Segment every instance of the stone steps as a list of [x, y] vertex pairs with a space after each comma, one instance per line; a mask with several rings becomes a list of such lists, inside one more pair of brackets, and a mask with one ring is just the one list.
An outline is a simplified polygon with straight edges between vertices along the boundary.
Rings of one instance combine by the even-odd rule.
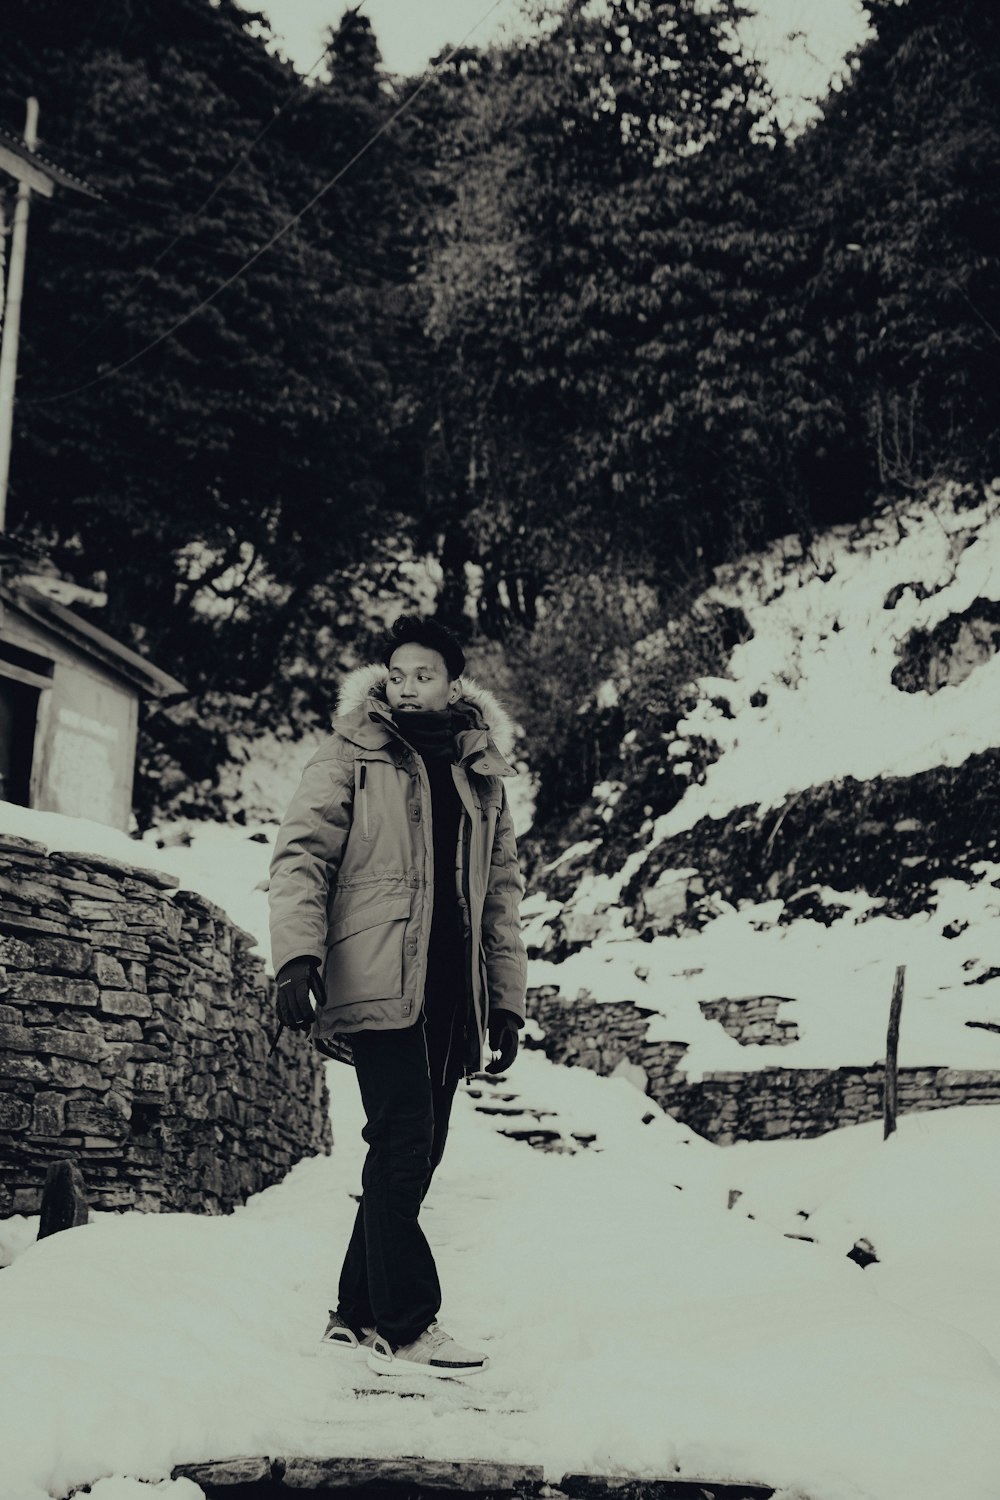
[[[527, 1142], [533, 1148], [561, 1154], [575, 1154], [578, 1150], [591, 1148], [598, 1152], [603, 1148], [596, 1144], [597, 1132], [564, 1132], [558, 1128], [558, 1112], [553, 1110], [537, 1109], [517, 1102], [521, 1096], [515, 1093], [493, 1093], [485, 1098], [482, 1088], [468, 1088], [468, 1098], [485, 1101], [474, 1105], [475, 1112], [506, 1122], [497, 1126], [498, 1133], [508, 1138]], [[477, 1079], [477, 1083], [489, 1083], [495, 1089], [506, 1083], [506, 1074], [494, 1075], [483, 1075]], [[534, 1120], [535, 1124], [511, 1125], [515, 1119]], [[544, 1119], [553, 1120], [553, 1125], [544, 1126], [540, 1123]]]

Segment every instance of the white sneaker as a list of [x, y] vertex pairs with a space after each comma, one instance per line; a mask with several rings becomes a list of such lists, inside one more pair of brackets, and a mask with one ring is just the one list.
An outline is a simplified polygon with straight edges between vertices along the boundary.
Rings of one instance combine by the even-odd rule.
[[486, 1355], [473, 1352], [457, 1344], [435, 1321], [415, 1340], [393, 1351], [389, 1342], [376, 1332], [366, 1361], [370, 1370], [380, 1374], [395, 1375], [415, 1373], [447, 1378], [479, 1373], [488, 1367], [489, 1361]]
[[330, 1310], [328, 1323], [321, 1341], [324, 1347], [333, 1349], [340, 1353], [350, 1355], [358, 1358], [369, 1353], [375, 1337], [375, 1329], [368, 1327], [355, 1328], [344, 1320], [336, 1310]]

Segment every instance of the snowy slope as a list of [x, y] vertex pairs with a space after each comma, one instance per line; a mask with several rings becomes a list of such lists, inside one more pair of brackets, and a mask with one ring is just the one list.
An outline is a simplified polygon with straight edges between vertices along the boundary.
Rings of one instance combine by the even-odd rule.
[[[718, 756], [665, 815], [646, 818], [620, 867], [604, 874], [585, 870], [602, 842], [596, 838], [562, 852], [539, 877], [525, 906], [530, 944], [542, 951], [557, 916], [563, 935], [586, 934], [586, 946], [562, 963], [535, 962], [531, 982], [556, 984], [571, 999], [583, 989], [598, 1000], [629, 1000], [657, 1012], [648, 1037], [687, 1043], [684, 1072], [692, 1081], [710, 1069], [868, 1065], [881, 1059], [895, 966], [907, 965], [900, 1065], [1000, 1069], [1000, 1034], [967, 1023], [1000, 1023], [1000, 841], [983, 836], [986, 849], [998, 857], [972, 863], [969, 881], [937, 880], [929, 888], [931, 911], [901, 919], [879, 914], [883, 902], [848, 884], [815, 890], [817, 903], [843, 914], [787, 922], [782, 900], [743, 901], [738, 909], [716, 894], [698, 903], [705, 927], [640, 941], [620, 900], [665, 840], [743, 807], [757, 817], [797, 792], [850, 777], [907, 776], [936, 767], [960, 765], [975, 753], [1000, 746], [1000, 650], [936, 692], [904, 692], [891, 681], [904, 643], [980, 601], [1000, 601], [1000, 481], [980, 496], [952, 486], [816, 537], [805, 555], [797, 539], [787, 537], [719, 572], [705, 600], [743, 611], [753, 635], [731, 653], [726, 676], [701, 677], [694, 685], [697, 704], [663, 742], [663, 771], [684, 781], [695, 774], [687, 754], [692, 739], [714, 741]], [[697, 1002], [759, 994], [788, 996], [780, 1018], [797, 1023], [800, 1039], [782, 1047], [740, 1044], [702, 1016]], [[667, 868], [644, 886], [653, 902], [685, 887], [695, 868]], [[564, 902], [554, 902], [544, 889], [575, 863], [585, 871]], [[620, 784], [595, 786], [594, 799], [613, 833]]]
[[[991, 1165], [1000, 1144], [1000, 1112], [973, 1109], [905, 1119], [887, 1146], [875, 1126], [847, 1130], [817, 1141], [714, 1148], [661, 1114], [625, 1082], [559, 1068], [529, 1051], [494, 1092], [552, 1114], [557, 1129], [596, 1132], [594, 1145], [575, 1154], [542, 1154], [497, 1133], [506, 1119], [477, 1112], [474, 1096], [460, 1089], [447, 1154], [426, 1203], [425, 1220], [445, 1286], [444, 1326], [490, 1353], [491, 1369], [465, 1384], [411, 1380], [427, 1397], [394, 1403], [352, 1395], [351, 1368], [317, 1346], [360, 1190], [362, 1115], [352, 1072], [328, 1066], [336, 1147], [332, 1157], [309, 1160], [230, 1217], [103, 1215], [92, 1225], [25, 1247], [0, 1278], [0, 1497], [36, 1500], [103, 1475], [163, 1480], [175, 1464], [239, 1454], [420, 1455], [542, 1464], [550, 1480], [569, 1470], [752, 1479], [776, 1485], [785, 1500], [995, 1500], [1000, 1462], [1000, 1300], [993, 1261], [1000, 1224], [1000, 1194]], [[874, 1243], [880, 1262], [863, 1271], [845, 1256], [860, 1234]], [[150, 1491], [118, 1483], [93, 1490], [100, 1500], [138, 1500]], [[155, 1493], [181, 1500], [200, 1493], [185, 1482]], [[817, 1243], [785, 1237], [807, 1229]]]
[[[689, 786], [681, 802], [651, 829], [650, 843], [746, 804], [774, 805], [791, 792], [847, 776], [862, 780], [881, 775], [907, 775], [936, 766], [959, 764], [975, 752], [1000, 745], [1000, 652], [960, 682], [930, 693], [901, 691], [891, 682], [899, 647], [915, 630], [927, 631], [949, 616], [963, 613], [976, 599], [1000, 600], [1000, 482], [971, 503], [966, 492], [947, 485], [930, 496], [896, 505], [854, 527], [836, 527], [814, 539], [805, 556], [795, 538], [786, 538], [718, 573], [708, 598], [743, 609], [754, 637], [733, 651], [727, 677], [700, 680], [699, 707], [679, 725], [681, 741], [670, 753], [681, 756], [684, 733], [706, 735], [721, 747], [702, 784]], [[734, 717], [728, 718], [710, 700], [722, 694]], [[895, 588], [909, 584], [892, 604], [885, 606]], [[752, 705], [753, 694], [766, 695], [766, 704]]]
[[[568, 997], [585, 990], [598, 1001], [630, 1000], [656, 1012], [648, 1037], [687, 1043], [683, 1072], [693, 1081], [709, 1070], [752, 1071], [767, 1067], [831, 1067], [872, 1064], [884, 1056], [886, 1021], [895, 965], [905, 962], [908, 975], [899, 1053], [901, 1067], [1000, 1068], [1000, 1032], [967, 1026], [969, 1020], [1000, 1025], [1000, 978], [978, 983], [991, 968], [1000, 968], [1000, 865], [982, 865], [979, 883], [939, 882], [937, 910], [902, 921], [873, 915], [870, 902], [848, 894], [828, 893], [849, 907], [848, 914], [830, 925], [805, 919], [779, 926], [780, 901], [725, 909], [703, 931], [643, 941], [612, 921], [601, 938], [560, 964], [534, 959], [529, 966], [530, 984], [556, 983]], [[58, 849], [82, 849], [175, 874], [182, 884], [221, 905], [239, 926], [254, 934], [265, 957], [269, 955], [266, 884], [275, 826], [183, 825], [192, 843], [156, 848], [155, 837], [170, 837], [171, 829], [153, 831], [141, 842], [99, 825], [2, 804], [0, 827]], [[789, 996], [781, 1017], [797, 1022], [800, 1038], [779, 1048], [740, 1044], [702, 1014], [698, 1001], [758, 993]], [[534, 943], [556, 908], [536, 895], [525, 900], [525, 936]], [[607, 905], [617, 883], [601, 876], [584, 883], [573, 905]]]
[[[959, 763], [977, 750], [1000, 745], [1000, 653], [934, 694], [901, 692], [891, 681], [898, 643], [980, 599], [1000, 598], [1000, 486], [979, 497], [948, 487], [929, 498], [896, 505], [852, 528], [840, 527], [815, 539], [806, 556], [789, 537], [719, 573], [712, 597], [745, 612], [754, 636], [732, 653], [729, 677], [701, 679], [697, 706], [669, 746], [671, 771], [684, 766], [684, 734], [714, 737], [719, 757], [664, 818], [647, 822], [639, 848], [613, 874], [585, 874], [563, 909], [539, 890], [524, 903], [528, 941], [538, 948], [555, 913], [571, 920], [601, 913], [594, 942], [561, 964], [533, 962], [530, 983], [555, 983], [571, 998], [584, 989], [599, 1000], [630, 1000], [659, 1013], [648, 1035], [687, 1044], [684, 1071], [693, 1081], [709, 1070], [868, 1065], [884, 1056], [885, 1024], [895, 965], [908, 964], [900, 1065], [1000, 1068], [1000, 1033], [967, 1022], [1000, 1024], [1000, 947], [1000, 858], [975, 865], [975, 883], [944, 879], [933, 886], [933, 911], [902, 920], [879, 915], [880, 902], [859, 891], [824, 889], [819, 899], [846, 910], [829, 925], [806, 918], [781, 926], [782, 901], [744, 902], [739, 910], [716, 897], [715, 918], [703, 930], [639, 941], [618, 904], [623, 889], [665, 837], [736, 807], [780, 801], [787, 793], [843, 775], [907, 774], [936, 765]], [[57, 848], [88, 849], [167, 871], [220, 905], [268, 951], [266, 880], [276, 826], [192, 824], [153, 830], [139, 841], [98, 825], [0, 803], [0, 827]], [[798, 1025], [799, 1039], [780, 1048], [740, 1044], [700, 1012], [698, 1001], [758, 993], [788, 996], [781, 1016]], [[554, 867], [589, 851], [587, 845], [563, 852]], [[731, 720], [711, 704], [722, 695], [731, 705]], [[657, 885], [683, 879], [686, 872], [666, 870]]]

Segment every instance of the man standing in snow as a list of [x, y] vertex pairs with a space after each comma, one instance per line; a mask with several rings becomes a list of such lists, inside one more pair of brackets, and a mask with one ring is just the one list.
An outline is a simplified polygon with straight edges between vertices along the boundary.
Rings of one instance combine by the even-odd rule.
[[417, 1217], [443, 1149], [458, 1078], [480, 1072], [486, 1039], [496, 1056], [486, 1071], [504, 1071], [516, 1055], [525, 1010], [526, 957], [517, 914], [524, 886], [502, 778], [514, 772], [504, 757], [512, 742], [511, 722], [492, 694], [463, 675], [465, 658], [457, 638], [434, 621], [402, 615], [391, 628], [381, 664], [357, 669], [344, 680], [330, 738], [309, 763], [280, 829], [271, 865], [270, 920], [280, 1023], [306, 1030], [323, 1053], [354, 1064], [366, 1116], [363, 1191], [324, 1340], [332, 1347], [362, 1356], [377, 1373], [470, 1374], [487, 1368], [487, 1356], [459, 1347], [436, 1322], [442, 1298], [434, 1259]]

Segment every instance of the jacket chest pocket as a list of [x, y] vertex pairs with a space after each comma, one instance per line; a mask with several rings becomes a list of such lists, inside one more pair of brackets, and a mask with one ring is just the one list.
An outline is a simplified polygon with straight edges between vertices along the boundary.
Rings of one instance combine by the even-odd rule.
[[386, 755], [376, 754], [367, 758], [357, 758], [354, 763], [354, 801], [351, 832], [352, 838], [359, 838], [369, 843], [379, 843], [387, 827], [405, 817], [409, 794], [410, 776], [400, 766]]
[[331, 914], [324, 974], [329, 1005], [336, 1007], [366, 1000], [397, 999], [403, 995], [403, 944], [406, 922], [410, 914], [411, 892], [381, 897], [370, 891], [353, 893], [359, 905]]

